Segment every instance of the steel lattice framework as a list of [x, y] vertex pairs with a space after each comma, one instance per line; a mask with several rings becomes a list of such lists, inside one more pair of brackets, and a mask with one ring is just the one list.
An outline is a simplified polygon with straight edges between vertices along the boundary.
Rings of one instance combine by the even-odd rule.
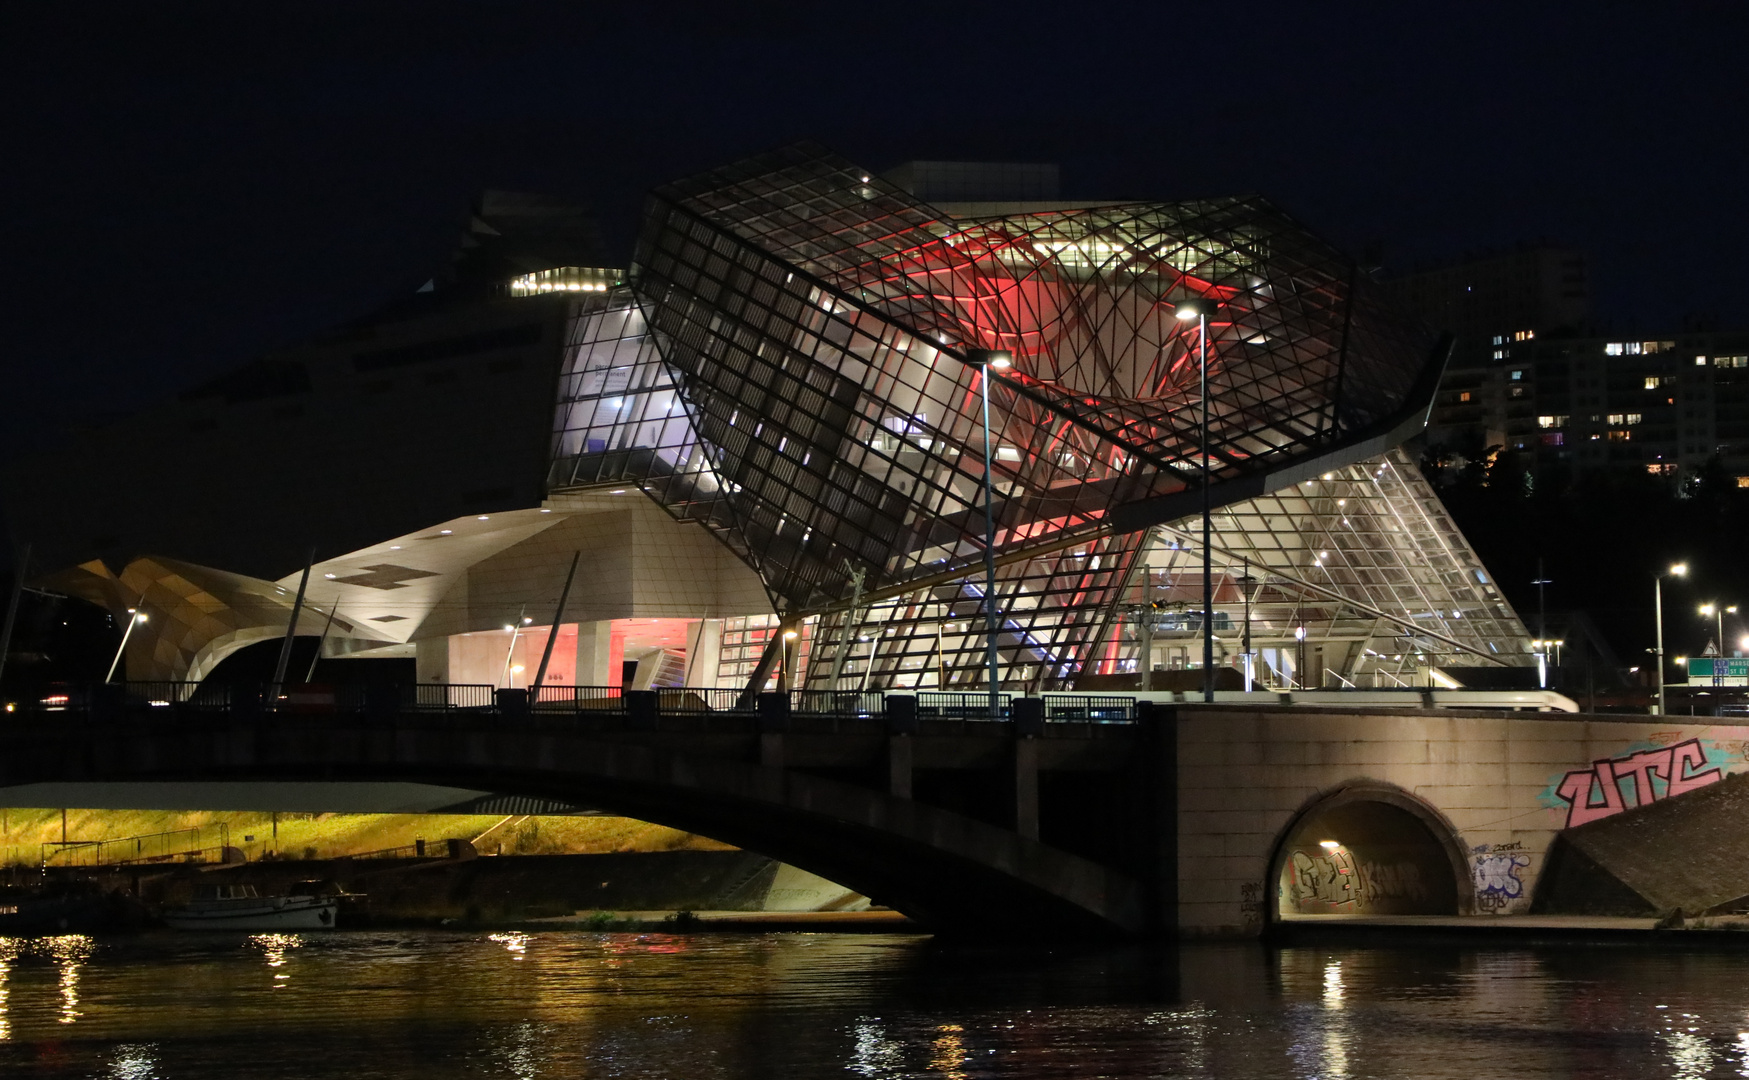
[[[1208, 326], [1208, 479], [1216, 506], [1242, 503], [1375, 458], [1420, 427], [1443, 356], [1429, 334], [1388, 307], [1356, 266], [1260, 198], [956, 215], [927, 205], [825, 149], [802, 144], [659, 189], [652, 199], [629, 285], [581, 302], [562, 388], [552, 486], [633, 483], [679, 518], [708, 526], [759, 573], [782, 617], [817, 615], [810, 680], [823, 685], [827, 655], [853, 649], [839, 675], [875, 685], [975, 682], [979, 641], [962, 626], [982, 601], [982, 369], [964, 362], [967, 347], [1010, 349], [1015, 367], [990, 376], [998, 588], [1007, 676], [1017, 685], [1060, 680], [1092, 661], [1111, 671], [1123, 647], [1114, 612], [1135, 589], [1143, 551], [1199, 506], [1205, 448], [1200, 443], [1196, 323], [1177, 320], [1174, 307], [1192, 297], [1220, 305]], [[1487, 628], [1455, 618], [1415, 640], [1439, 653], [1521, 656], [1523, 629], [1495, 593]], [[1384, 624], [1420, 627], [1404, 606], [1452, 611], [1467, 601], [1446, 594], [1389, 599]], [[1231, 517], [1216, 548], [1238, 551], [1255, 530]], [[1371, 613], [1379, 598], [1351, 582], [1352, 601]], [[1476, 560], [1452, 529], [1460, 553], [1451, 574]]]

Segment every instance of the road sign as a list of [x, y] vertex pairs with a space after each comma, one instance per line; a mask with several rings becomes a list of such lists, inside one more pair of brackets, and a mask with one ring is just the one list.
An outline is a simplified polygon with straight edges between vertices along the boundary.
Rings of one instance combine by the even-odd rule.
[[1717, 673], [1725, 677], [1749, 677], [1749, 656], [1739, 658], [1688, 658], [1688, 674], [1690, 679], [1701, 678], [1712, 678], [1715, 673], [1715, 663], [1723, 666]]

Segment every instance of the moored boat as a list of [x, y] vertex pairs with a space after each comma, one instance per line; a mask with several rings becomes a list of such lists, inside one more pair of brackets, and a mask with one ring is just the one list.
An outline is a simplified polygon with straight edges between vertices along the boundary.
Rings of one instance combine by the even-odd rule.
[[288, 931], [329, 929], [335, 925], [337, 901], [331, 897], [312, 895], [260, 896], [253, 885], [245, 884], [198, 885], [193, 899], [186, 905], [166, 910], [163, 914], [165, 924], [177, 930], [221, 930]]

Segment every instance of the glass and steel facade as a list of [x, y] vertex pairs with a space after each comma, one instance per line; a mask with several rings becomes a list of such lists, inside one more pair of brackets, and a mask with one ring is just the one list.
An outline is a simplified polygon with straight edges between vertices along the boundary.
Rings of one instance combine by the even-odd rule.
[[[777, 623], [803, 625], [808, 657], [798, 664], [809, 687], [970, 686], [983, 680], [983, 368], [966, 362], [967, 348], [1008, 349], [1014, 367], [988, 374], [1003, 682], [1013, 688], [1055, 688], [1078, 673], [1173, 665], [1172, 636], [1200, 623], [1200, 551], [1191, 524], [1207, 482], [1215, 514], [1216, 616], [1225, 662], [1238, 663], [1243, 612], [1249, 609], [1259, 676], [1297, 684], [1402, 678], [1411, 667], [1529, 662], [1524, 630], [1413, 468], [1391, 449], [1422, 422], [1441, 359], [1438, 342], [1387, 304], [1352, 263], [1260, 198], [989, 212], [933, 208], [829, 151], [803, 144], [668, 186], [654, 193], [627, 283], [579, 296], [563, 372], [550, 487], [636, 486], [678, 518], [709, 528], [761, 576], [778, 618], [745, 632], [768, 640]], [[1217, 305], [1204, 341], [1174, 310], [1187, 299]], [[1198, 395], [1199, 346], [1207, 344], [1209, 397]]]

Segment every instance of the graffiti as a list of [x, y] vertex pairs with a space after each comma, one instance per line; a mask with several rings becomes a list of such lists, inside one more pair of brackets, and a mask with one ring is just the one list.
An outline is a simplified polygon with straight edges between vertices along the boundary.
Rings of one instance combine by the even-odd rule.
[[1522, 840], [1496, 845], [1479, 845], [1472, 849], [1474, 867], [1473, 880], [1477, 908], [1484, 912], [1498, 912], [1523, 896], [1524, 886], [1518, 872], [1529, 865], [1529, 855], [1516, 853], [1523, 849]]
[[1263, 917], [1263, 887], [1261, 883], [1253, 882], [1246, 882], [1240, 884], [1240, 911], [1243, 922], [1247, 925], [1253, 925], [1261, 922]]
[[1556, 794], [1569, 806], [1565, 828], [1579, 825], [1715, 783], [1724, 777], [1719, 766], [1708, 766], [1707, 755], [1696, 738], [1678, 744], [1650, 749], [1622, 757], [1597, 759], [1589, 768], [1567, 772], [1556, 787]]
[[1426, 899], [1428, 892], [1419, 867], [1412, 863], [1377, 864], [1358, 861], [1348, 849], [1340, 847], [1315, 853], [1303, 850], [1294, 851], [1291, 858], [1293, 896], [1297, 905], [1368, 906], [1386, 900], [1420, 901]]

